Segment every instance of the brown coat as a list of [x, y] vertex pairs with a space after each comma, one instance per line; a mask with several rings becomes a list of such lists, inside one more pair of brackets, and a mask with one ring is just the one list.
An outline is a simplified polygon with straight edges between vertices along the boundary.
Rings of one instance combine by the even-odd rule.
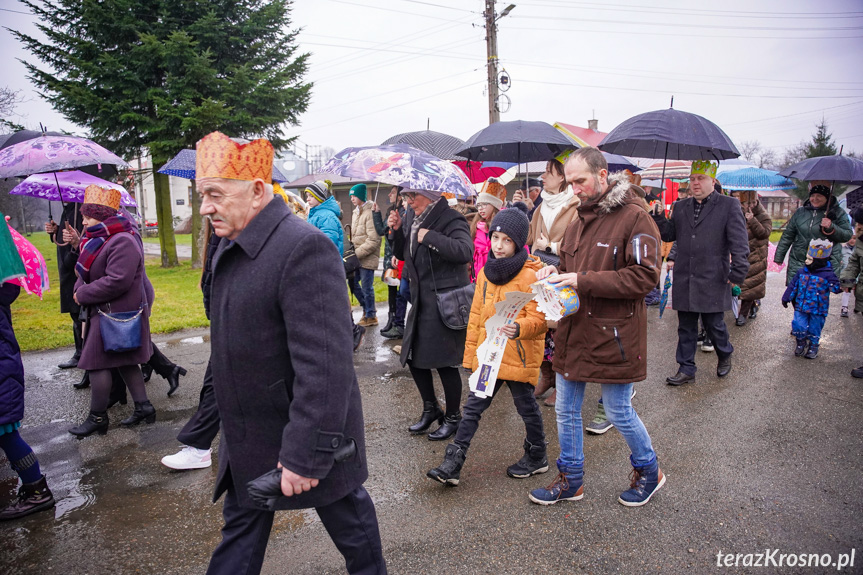
[[[522, 382], [536, 385], [541, 363], [543, 358], [547, 325], [544, 314], [538, 310], [536, 302], [531, 300], [521, 310], [515, 321], [519, 326], [519, 336], [507, 342], [497, 379]], [[463, 366], [474, 372], [478, 367], [477, 346], [486, 340], [487, 334], [485, 322], [496, 314], [495, 304], [506, 299], [506, 294], [510, 292], [531, 292], [530, 285], [536, 281], [536, 272], [543, 267], [537, 258], [531, 256], [517, 276], [505, 285], [495, 285], [487, 280], [484, 269], [480, 271], [472, 304], [465, 346]]]
[[628, 383], [646, 379], [647, 321], [644, 296], [656, 286], [660, 276], [659, 231], [635, 194], [629, 194], [630, 184], [624, 175], [616, 175], [609, 178], [610, 189], [596, 201], [580, 205], [578, 216], [567, 229], [561, 247], [561, 273], [578, 272], [577, 291], [581, 301], [578, 312], [561, 320], [555, 335], [555, 351], [553, 369], [568, 380], [604, 383]]
[[[545, 234], [550, 244], [560, 244], [569, 225], [578, 215], [578, 209], [580, 202], [578, 198], [574, 197], [567, 206], [561, 209], [549, 230], [543, 220], [541, 207], [541, 203], [534, 212], [530, 224], [527, 244], [533, 252], [533, 247], [536, 240], [541, 234]], [[552, 250], [556, 255], [560, 254]]]
[[748, 258], [749, 264], [749, 270], [741, 288], [740, 301], [753, 301], [765, 297], [768, 259], [769, 238], [772, 231], [772, 219], [759, 201], [755, 205], [753, 209], [753, 216], [747, 220], [748, 239], [750, 252]]

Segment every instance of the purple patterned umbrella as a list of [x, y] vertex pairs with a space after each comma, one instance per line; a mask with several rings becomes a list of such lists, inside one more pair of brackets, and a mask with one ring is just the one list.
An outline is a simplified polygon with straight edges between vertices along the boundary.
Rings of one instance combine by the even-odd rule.
[[384, 146], [347, 148], [339, 152], [320, 168], [319, 172], [354, 178], [364, 181], [372, 181], [404, 187], [409, 189], [435, 191], [454, 194], [458, 198], [465, 198], [476, 194], [473, 186], [463, 171], [453, 164], [405, 144], [394, 144]]
[[136, 202], [122, 186], [109, 182], [88, 174], [76, 170], [74, 171], [42, 174], [35, 174], [29, 177], [9, 192], [10, 194], [40, 198], [51, 201], [83, 203], [85, 190], [88, 185], [94, 184], [101, 187], [114, 189], [121, 192], [121, 204], [127, 206], [137, 206]]
[[87, 139], [71, 136], [49, 136], [45, 135], [18, 143], [0, 150], [0, 178], [28, 176], [32, 174], [67, 170], [90, 165], [110, 164], [122, 167], [129, 167], [128, 163], [103, 147]]

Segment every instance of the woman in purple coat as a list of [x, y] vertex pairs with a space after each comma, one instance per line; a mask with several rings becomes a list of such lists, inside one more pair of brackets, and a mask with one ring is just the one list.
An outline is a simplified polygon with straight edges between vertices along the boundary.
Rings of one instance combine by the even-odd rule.
[[[85, 228], [80, 247], [80, 254], [76, 267], [77, 279], [74, 290], [74, 301], [87, 309], [83, 348], [78, 367], [90, 372], [91, 390], [91, 404], [89, 416], [85, 422], [68, 431], [81, 439], [95, 432], [105, 435], [109, 423], [107, 411], [112, 383], [111, 369], [116, 367], [126, 384], [135, 404], [134, 414], [120, 423], [125, 426], [136, 425], [142, 421], [155, 422], [155, 410], [148, 399], [139, 364], [148, 362], [152, 352], [148, 320], [153, 290], [147, 290], [143, 251], [140, 241], [134, 233], [134, 223], [119, 213], [120, 192], [91, 185], [85, 191], [84, 203], [81, 207]], [[104, 313], [135, 311], [143, 308], [141, 320], [141, 347], [131, 351], [115, 353], [105, 352], [100, 327]]]

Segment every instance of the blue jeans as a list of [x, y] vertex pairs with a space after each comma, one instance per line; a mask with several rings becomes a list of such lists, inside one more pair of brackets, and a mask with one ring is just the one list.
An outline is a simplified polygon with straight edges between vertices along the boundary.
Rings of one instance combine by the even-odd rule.
[[821, 333], [826, 320], [826, 316], [810, 313], [803, 312], [795, 310], [792, 322], [792, 335], [798, 339], [809, 339], [810, 343], [815, 345], [819, 345]]
[[[649, 465], [655, 461], [656, 456], [646, 429], [631, 404], [633, 384], [600, 384], [602, 388], [602, 398], [607, 418], [618, 430], [624, 438], [631, 451], [630, 459], [633, 466], [638, 467]], [[560, 450], [559, 464], [580, 467], [584, 464], [582, 407], [586, 385], [586, 382], [566, 380], [561, 374], [556, 374], [556, 387], [557, 391], [555, 407], [556, 412]]]
[[376, 317], [376, 311], [374, 290], [373, 286], [374, 276], [374, 270], [371, 269], [359, 268], [351, 280], [351, 291], [363, 309], [364, 317]]

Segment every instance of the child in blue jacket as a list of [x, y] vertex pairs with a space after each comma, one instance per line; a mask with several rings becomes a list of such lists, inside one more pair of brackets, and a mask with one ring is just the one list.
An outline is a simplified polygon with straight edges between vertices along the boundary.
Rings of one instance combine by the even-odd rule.
[[794, 307], [794, 316], [792, 322], [792, 334], [796, 339], [795, 356], [803, 356], [808, 359], [816, 359], [819, 349], [820, 336], [828, 313], [830, 293], [840, 293], [840, 280], [835, 274], [829, 261], [832, 251], [833, 244], [826, 240], [811, 240], [807, 254], [806, 265], [799, 269], [788, 286], [782, 297], [782, 305], [787, 308], [789, 301]]

